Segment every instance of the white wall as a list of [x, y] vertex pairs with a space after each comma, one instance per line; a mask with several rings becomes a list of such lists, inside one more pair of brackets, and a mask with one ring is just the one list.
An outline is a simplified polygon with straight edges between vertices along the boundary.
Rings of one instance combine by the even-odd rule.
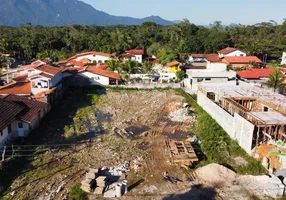
[[99, 75], [88, 72], [82, 72], [78, 74], [81, 76], [89, 79], [90, 83], [90, 85], [109, 85], [109, 79], [110, 78]]
[[[206, 84], [225, 83], [227, 83], [231, 85], [235, 85], [237, 83], [234, 81], [230, 81], [227, 79], [236, 77], [236, 72], [230, 71], [220, 71], [202, 70], [187, 70], [185, 74], [189, 77], [184, 79], [184, 86], [196, 91], [197, 90], [199, 85]], [[216, 67], [216, 65], [211, 65], [212, 67]], [[222, 68], [224, 66], [218, 66]], [[198, 81], [199, 78], [202, 81]], [[192, 81], [192, 86], [191, 83], [191, 79]]]
[[100, 55], [97, 55], [91, 54], [89, 55], [81, 56], [76, 58], [76, 59], [74, 60], [79, 61], [84, 58], [86, 58], [90, 60], [92, 61], [90, 62], [96, 61], [98, 63], [99, 61], [103, 61], [101, 62], [103, 63], [108, 60], [112, 58], [104, 56]]
[[143, 56], [141, 55], [133, 55], [135, 56], [131, 56], [130, 58], [125, 57], [124, 60], [125, 61], [129, 60], [129, 59], [133, 61], [136, 61], [140, 63], [143, 63]]
[[228, 134], [231, 138], [237, 140], [239, 144], [246, 152], [250, 154], [251, 152], [252, 140], [254, 128], [254, 125], [249, 122], [245, 119], [236, 113], [233, 116], [227, 112], [222, 108], [211, 100], [205, 95], [199, 91], [198, 94], [198, 103], [212, 118], [216, 120], [216, 121]]
[[8, 133], [8, 128], [7, 127], [3, 130], [2, 131], [2, 137], [0, 133], [0, 146], [4, 145], [4, 144], [8, 139], [10, 137]]
[[234, 51], [228, 54], [223, 54], [219, 53], [219, 57], [222, 58], [220, 57], [234, 56], [246, 56], [246, 53], [243, 52], [239, 50], [235, 50], [237, 51]]
[[234, 125], [233, 136], [237, 141], [240, 146], [250, 154], [252, 149], [252, 142], [254, 129], [254, 125], [245, 119], [241, 116], [236, 113], [234, 115]]
[[286, 63], [286, 52], [283, 52], [282, 57], [281, 65], [285, 65]]
[[208, 70], [220, 72], [222, 71], [226, 71], [227, 69], [227, 64], [223, 63], [212, 63], [208, 62], [206, 67], [207, 69]]

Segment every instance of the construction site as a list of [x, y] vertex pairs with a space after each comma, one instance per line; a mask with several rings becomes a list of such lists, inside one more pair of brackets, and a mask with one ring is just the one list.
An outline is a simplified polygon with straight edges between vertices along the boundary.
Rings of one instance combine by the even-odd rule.
[[256, 158], [262, 162], [265, 167], [271, 171], [279, 169], [284, 169], [286, 166], [284, 152], [286, 152], [286, 100], [285, 96], [270, 91], [262, 88], [252, 86], [241, 83], [240, 85], [234, 86], [219, 85], [213, 86], [202, 86], [199, 91], [198, 98], [198, 104], [202, 106], [224, 129], [228, 133], [230, 137], [238, 141], [239, 145], [247, 152], [251, 155], [255, 155]]
[[[54, 111], [35, 133], [30, 141], [13, 146], [19, 151], [19, 159], [26, 159], [22, 167], [17, 163], [8, 166], [22, 168], [5, 174], [6, 191], [2, 191], [3, 199], [70, 199], [70, 188], [76, 183], [80, 184], [81, 190], [85, 191], [89, 199], [115, 198], [120, 199], [218, 199], [248, 199], [254, 196], [263, 199], [272, 199], [264, 194], [264, 190], [269, 181], [269, 177], [265, 175], [257, 176], [241, 175], [221, 165], [213, 164], [197, 167], [205, 158], [200, 146], [199, 138], [191, 131], [197, 119], [195, 111], [191, 106], [184, 102], [184, 98], [173, 90], [115, 90], [110, 88], [93, 91], [78, 90], [70, 92], [59, 107], [60, 112]], [[285, 129], [272, 127], [267, 133], [272, 135], [276, 133], [278, 138], [284, 137], [279, 133]], [[263, 141], [260, 136], [258, 142]], [[261, 127], [260, 132], [264, 132]]]

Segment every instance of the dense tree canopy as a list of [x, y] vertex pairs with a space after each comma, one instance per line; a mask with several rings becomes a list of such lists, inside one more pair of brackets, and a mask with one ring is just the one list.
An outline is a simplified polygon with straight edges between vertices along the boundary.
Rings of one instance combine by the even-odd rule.
[[7, 27], [0, 27], [0, 51], [12, 54], [18, 59], [25, 60], [30, 60], [43, 57], [49, 57], [55, 60], [65, 58], [78, 52], [92, 50], [114, 53], [114, 55], [119, 55], [126, 50], [133, 48], [143, 48], [149, 55], [153, 54], [157, 55], [160, 51], [163, 52], [168, 49], [174, 54], [182, 58], [191, 53], [213, 53], [222, 48], [229, 46], [236, 47], [245, 51], [249, 54], [258, 56], [261, 60], [267, 54], [268, 59], [277, 59], [281, 57], [281, 53], [286, 50], [286, 23], [279, 25], [273, 22], [266, 22], [250, 26], [238, 26], [224, 29], [218, 21], [211, 24], [211, 28], [199, 27], [192, 24], [186, 19], [182, 22], [171, 26], [161, 26], [154, 23], [145, 23], [141, 26], [116, 26], [104, 27], [73, 25], [62, 27], [50, 27], [34, 26], [25, 25], [17, 28]]

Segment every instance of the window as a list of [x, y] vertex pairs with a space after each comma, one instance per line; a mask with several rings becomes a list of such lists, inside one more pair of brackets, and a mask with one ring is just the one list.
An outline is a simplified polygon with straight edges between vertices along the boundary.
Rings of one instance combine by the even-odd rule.
[[94, 80], [99, 80], [101, 78], [98, 76], [93, 77]]
[[28, 70], [28, 73], [34, 73], [36, 71], [32, 70]]
[[245, 56], [242, 54], [240, 54], [240, 56]]
[[197, 78], [197, 82], [202, 82], [203, 80], [203, 78]]
[[11, 123], [8, 127], [8, 133], [11, 133]]
[[18, 123], [18, 128], [23, 128], [23, 123]]
[[3, 131], [2, 132], [1, 130], [0, 135], [3, 136]]
[[264, 106], [263, 110], [264, 112], [268, 112], [269, 108]]
[[206, 81], [210, 81], [212, 79], [210, 78], [205, 78]]

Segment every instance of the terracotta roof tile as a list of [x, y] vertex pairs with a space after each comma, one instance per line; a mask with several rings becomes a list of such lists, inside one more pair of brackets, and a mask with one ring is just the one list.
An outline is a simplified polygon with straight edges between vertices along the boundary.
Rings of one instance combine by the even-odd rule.
[[126, 51], [126, 54], [137, 55], [143, 55], [144, 54], [144, 50], [140, 49], [133, 49]]
[[211, 55], [205, 58], [210, 62], [221, 62], [221, 60], [218, 55]]
[[21, 74], [23, 75], [19, 75], [13, 78], [14, 81], [19, 82], [27, 82], [28, 76], [28, 74]]
[[71, 64], [78, 67], [83, 67], [85, 64], [83, 62], [79, 61], [77, 61], [73, 59], [73, 60], [68, 61], [67, 65], [70, 64]]
[[40, 112], [48, 106], [48, 104], [40, 101], [30, 99], [26, 97], [16, 95], [10, 94], [12, 95], [7, 95], [4, 99], [7, 101], [12, 102], [24, 108], [22, 111], [20, 116], [18, 116], [19, 119], [25, 122], [31, 123], [39, 114]]
[[80, 60], [78, 61], [85, 64], [91, 62], [89, 61], [92, 61], [87, 58], [83, 58]]
[[15, 120], [16, 120], [17, 115], [21, 112], [24, 108], [20, 106], [19, 105], [12, 102], [10, 102], [4, 99], [0, 98], [0, 131], [4, 130], [5, 128]]
[[172, 61], [172, 62], [166, 64], [166, 67], [170, 67], [180, 65], [180, 62], [176, 61]]
[[38, 70], [52, 75], [55, 75], [60, 72], [61, 72], [61, 69], [60, 68], [47, 65], [41, 65], [35, 68]]
[[100, 69], [94, 66], [89, 66], [91, 67], [87, 67], [86, 70], [87, 71], [91, 73], [97, 74], [103, 76], [113, 79], [118, 80], [120, 80], [120, 75], [118, 73], [106, 71], [107, 70]]
[[190, 55], [194, 58], [207, 58], [211, 56], [217, 56], [217, 54], [192, 54]]
[[31, 93], [31, 87], [30, 82], [16, 82], [14, 81], [0, 88], [0, 94], [13, 94], [26, 95], [30, 95]]
[[245, 70], [237, 72], [237, 75], [242, 78], [249, 79], [256, 79], [263, 78], [267, 77], [272, 74], [273, 70], [274, 69], [265, 68], [263, 69], [253, 69]]
[[257, 63], [262, 63], [262, 61], [258, 58], [255, 56], [227, 56], [229, 57], [224, 57], [223, 61], [224, 60], [227, 64], [248, 64], [253, 61]]
[[228, 47], [223, 49], [219, 51], [217, 52], [223, 54], [228, 54], [237, 50], [236, 48]]

